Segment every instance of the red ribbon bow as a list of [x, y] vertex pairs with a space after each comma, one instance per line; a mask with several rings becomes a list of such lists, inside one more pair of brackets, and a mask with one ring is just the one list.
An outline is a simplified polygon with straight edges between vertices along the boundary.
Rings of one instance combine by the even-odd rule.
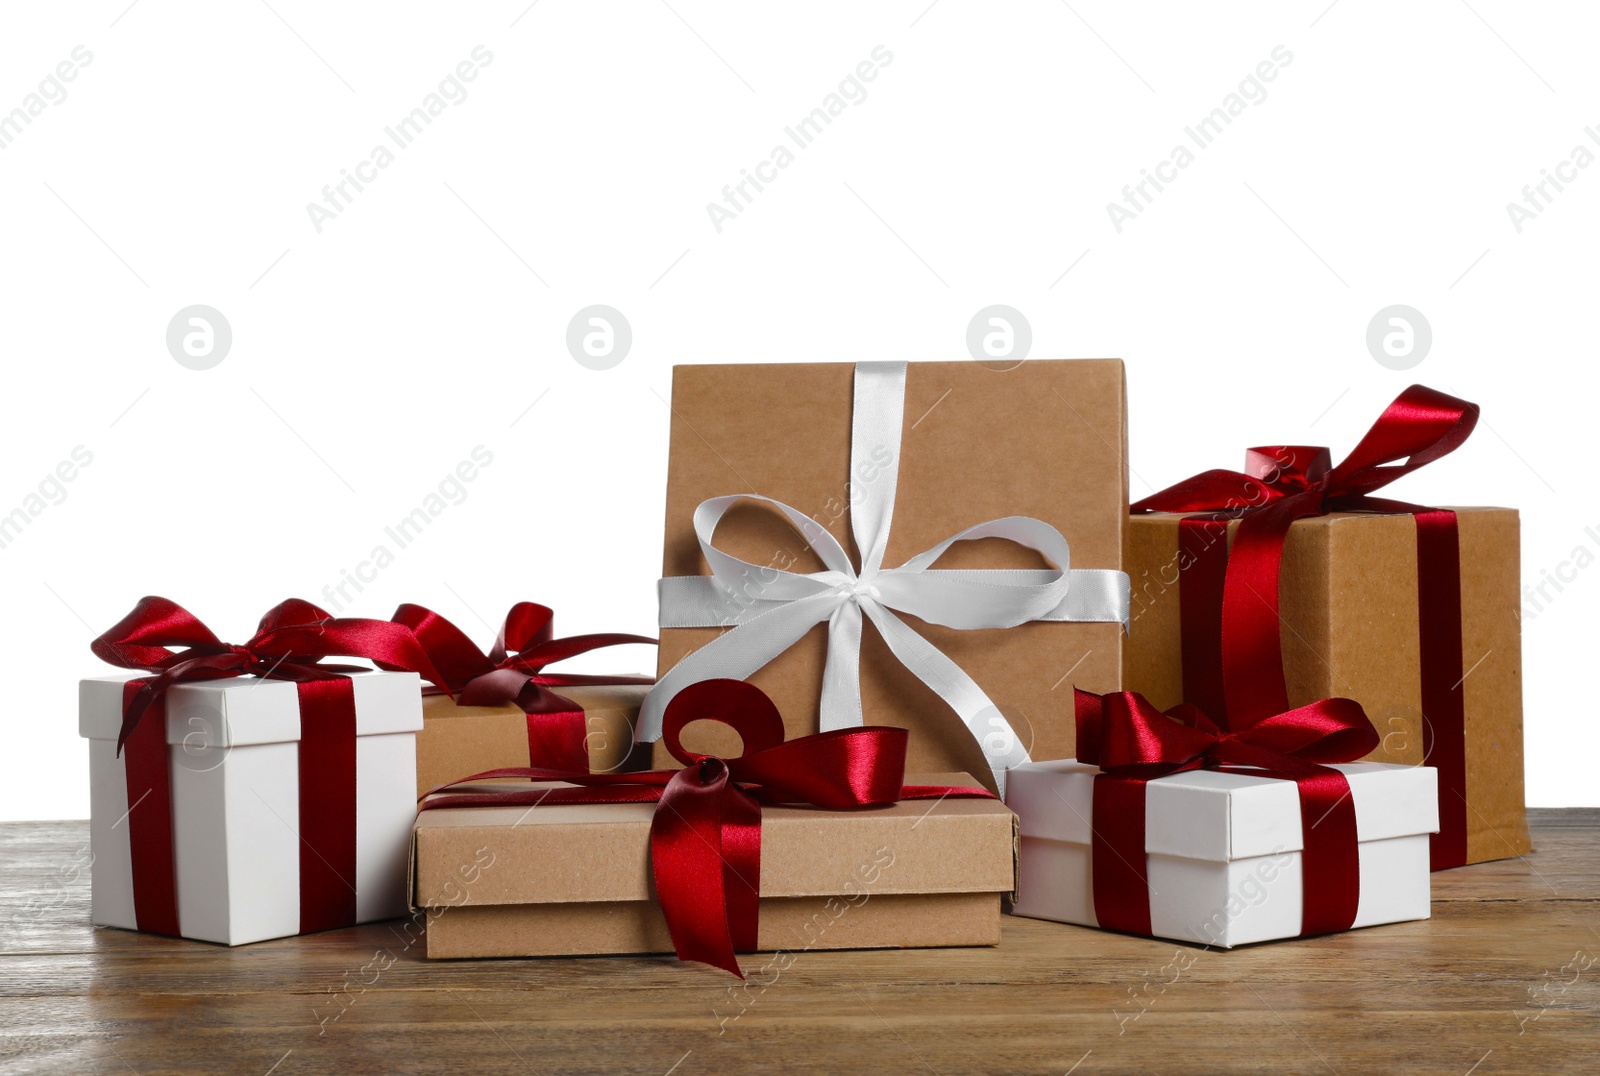
[[1103, 770], [1095, 778], [1092, 821], [1092, 876], [1096, 918], [1102, 927], [1149, 935], [1151, 931], [1145, 836], [1145, 783], [1151, 779], [1196, 769], [1233, 770], [1296, 782], [1301, 805], [1303, 899], [1302, 936], [1346, 930], [1355, 919], [1360, 889], [1358, 846], [1354, 805], [1346, 776], [1324, 764], [1357, 760], [1378, 746], [1379, 737], [1359, 704], [1350, 699], [1331, 698], [1265, 718], [1242, 730], [1226, 730], [1195, 706], [1185, 704], [1163, 713], [1137, 693], [1092, 694], [1076, 690], [1077, 758]]
[[655, 645], [656, 639], [633, 634], [599, 633], [556, 639], [553, 635], [553, 611], [548, 607], [532, 602], [518, 602], [510, 610], [490, 652], [486, 654], [452, 622], [429, 609], [409, 603], [398, 607], [391, 620], [412, 630], [444, 678], [444, 682], [461, 705], [488, 706], [517, 703], [527, 715], [530, 764], [582, 770], [589, 768], [586, 717], [581, 706], [551, 688], [608, 685], [647, 685], [655, 682], [651, 677], [543, 672], [547, 665], [600, 648], [631, 643]]
[[[686, 687], [668, 704], [663, 717], [663, 742], [685, 768], [624, 774], [601, 774], [544, 767], [496, 769], [464, 778], [430, 792], [420, 809], [496, 806], [653, 802], [661, 804], [653, 816], [650, 841], [654, 885], [679, 959], [704, 962], [744, 978], [734, 953], [757, 949], [762, 804], [806, 804], [830, 810], [850, 810], [890, 804], [902, 799], [992, 795], [979, 787], [903, 786], [907, 731], [898, 727], [876, 726], [837, 730], [785, 741], [783, 722], [775, 705], [758, 687], [735, 679], [711, 679]], [[678, 740], [683, 727], [701, 719], [727, 724], [741, 735], [743, 753], [727, 759], [686, 751]], [[510, 785], [496, 789], [435, 795], [465, 782], [509, 777], [568, 782], [574, 787], [528, 789]]]
[[[1346, 459], [1333, 467], [1328, 449], [1315, 446], [1268, 446], [1247, 451], [1247, 473], [1211, 469], [1133, 504], [1132, 511], [1204, 513], [1181, 521], [1179, 566], [1184, 696], [1239, 728], [1290, 709], [1280, 643], [1279, 580], [1285, 538], [1294, 521], [1335, 511], [1413, 514], [1416, 518], [1424, 760], [1439, 770], [1440, 831], [1432, 841], [1433, 870], [1466, 862], [1465, 738], [1461, 628], [1459, 539], [1455, 512], [1374, 497], [1373, 492], [1455, 450], [1469, 437], [1479, 417], [1478, 405], [1414, 384], [1392, 402]], [[1223, 538], [1227, 520], [1241, 519], [1231, 549]]]
[[225, 644], [195, 616], [168, 599], [148, 595], [115, 626], [91, 642], [92, 651], [106, 663], [155, 674], [126, 682], [117, 751], [124, 752], [136, 922], [141, 931], [180, 935], [175, 886], [171, 788], [165, 710], [166, 693], [176, 684], [249, 675], [298, 683], [301, 723], [299, 744], [301, 933], [355, 923], [356, 832], [356, 734], [353, 689], [347, 674], [363, 667], [322, 664], [322, 659], [336, 656], [361, 657], [390, 669], [416, 672], [436, 684], [442, 680], [408, 628], [386, 621], [332, 617], [315, 605], [297, 598], [283, 602], [265, 613], [254, 636], [243, 645]]
[[160, 706], [168, 689], [176, 683], [253, 675], [271, 679], [305, 682], [339, 679], [363, 667], [321, 664], [322, 659], [337, 656], [357, 657], [380, 662], [393, 669], [417, 672], [436, 685], [444, 683], [410, 630], [383, 620], [336, 618], [309, 602], [292, 598], [272, 608], [262, 617], [255, 635], [243, 645], [225, 644], [190, 612], [168, 599], [147, 595], [124, 619], [90, 643], [92, 651], [108, 664], [157, 674], [131, 682], [132, 698], [125, 700], [123, 721], [118, 740], [119, 752], [148, 710]]

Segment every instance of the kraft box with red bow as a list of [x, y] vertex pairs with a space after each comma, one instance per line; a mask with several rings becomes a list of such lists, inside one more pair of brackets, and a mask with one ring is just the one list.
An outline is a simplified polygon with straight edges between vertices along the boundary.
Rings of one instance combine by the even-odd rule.
[[1454, 451], [1466, 440], [1478, 418], [1478, 406], [1421, 386], [1411, 386], [1388, 407], [1346, 460], [1334, 465], [1326, 448], [1288, 445], [1251, 449], [1244, 472], [1209, 470], [1136, 503], [1128, 531], [1127, 564], [1133, 584], [1132, 630], [1124, 651], [1124, 685], [1163, 707], [1187, 700], [1215, 716], [1250, 719], [1334, 695], [1361, 702], [1380, 737], [1366, 761], [1429, 765], [1437, 770], [1440, 831], [1431, 844], [1433, 869], [1520, 855], [1530, 850], [1524, 810], [1518, 513], [1508, 508], [1434, 508], [1375, 496], [1383, 486]]
[[443, 679], [445, 687], [423, 684], [423, 729], [417, 736], [417, 796], [463, 776], [489, 769], [532, 765], [610, 773], [647, 766], [650, 749], [634, 744], [635, 722], [653, 676], [551, 672], [545, 666], [591, 651], [624, 644], [656, 645], [652, 637], [615, 633], [599, 633], [557, 638], [554, 634], [552, 609], [534, 602], [518, 602], [509, 611], [494, 644], [486, 653], [453, 623], [429, 609], [411, 603], [400, 606], [392, 620], [411, 629]]
[[[256, 635], [242, 646], [223, 643], [186, 610], [163, 598], [145, 598], [128, 617], [93, 643], [97, 656], [132, 673], [84, 679], [80, 686], [80, 734], [89, 740], [91, 784], [92, 913], [93, 923], [235, 945], [405, 915], [410, 832], [415, 815], [415, 736], [423, 723], [417, 673], [438, 679], [408, 628], [383, 621], [332, 618], [307, 602], [289, 601], [267, 613]], [[333, 656], [364, 658], [399, 672], [323, 663]]]
[[[699, 682], [677, 695], [665, 716], [665, 741], [682, 768], [625, 774], [570, 773], [528, 768], [489, 771], [426, 800], [416, 822], [412, 889], [430, 958], [674, 952], [740, 975], [736, 953], [783, 950], [766, 961], [788, 964], [810, 949], [994, 945], [999, 942], [1001, 901], [1015, 886], [1015, 817], [965, 773], [905, 779], [906, 731], [895, 727], [857, 728], [786, 740], [779, 712], [760, 690], [744, 682], [723, 679]], [[699, 719], [731, 725], [745, 745], [741, 756], [724, 759], [687, 752], [677, 738], [685, 724]]]
[[1376, 735], [1352, 701], [1332, 698], [1264, 720], [1241, 732], [1224, 732], [1193, 706], [1163, 714], [1135, 693], [1096, 696], [1078, 696], [1079, 758], [1026, 765], [1011, 773], [1006, 800], [1021, 820], [1020, 872], [1016, 914], [1224, 948], [1430, 917], [1429, 835], [1437, 828], [1435, 771], [1430, 767], [1341, 761], [1364, 753]]

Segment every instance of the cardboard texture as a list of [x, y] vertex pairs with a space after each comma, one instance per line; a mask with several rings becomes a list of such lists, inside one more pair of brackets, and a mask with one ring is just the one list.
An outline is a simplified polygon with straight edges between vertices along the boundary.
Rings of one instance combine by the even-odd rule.
[[[1293, 523], [1285, 545], [1280, 583], [1281, 641], [1290, 704], [1298, 707], [1331, 695], [1360, 701], [1383, 740], [1367, 760], [1409, 764], [1423, 763], [1415, 521], [1410, 515], [1333, 513]], [[1467, 785], [1468, 863], [1520, 856], [1531, 849], [1525, 817], [1521, 693], [1519, 516], [1512, 508], [1457, 507], [1461, 568]], [[1178, 514], [1132, 515], [1125, 562], [1132, 581], [1132, 630], [1124, 651], [1123, 684], [1163, 710], [1183, 701], [1178, 560]]]
[[[167, 695], [167, 735], [179, 927], [184, 937], [235, 945], [298, 934], [300, 921], [299, 700], [295, 683], [248, 676], [174, 685]], [[356, 893], [358, 923], [405, 915], [410, 831], [414, 814], [414, 735], [422, 726], [419, 679], [415, 673], [367, 672], [352, 674], [356, 714]], [[127, 673], [80, 681], [80, 734], [88, 740], [91, 771], [91, 914], [94, 925], [136, 929], [129, 827], [121, 823], [129, 813], [125, 764], [116, 752], [124, 682], [138, 674]]]
[[[1004, 372], [971, 362], [909, 363], [897, 496], [885, 564], [894, 566], [975, 523], [1012, 515], [1032, 516], [1055, 526], [1070, 542], [1073, 568], [1120, 569], [1127, 500], [1125, 381], [1121, 360], [1030, 360]], [[676, 366], [674, 378], [663, 575], [709, 574], [692, 527], [692, 512], [706, 498], [742, 492], [770, 496], [808, 514], [836, 537], [859, 563], [849, 525], [853, 363]], [[903, 619], [969, 673], [1007, 718], [1035, 759], [1074, 753], [1072, 685], [1101, 693], [1121, 688], [1122, 627], [1103, 623], [1032, 623], [1009, 629], [964, 631], [930, 625], [907, 613]], [[861, 679], [865, 721], [911, 729], [908, 769], [966, 772], [991, 780], [981, 748], [940, 699], [892, 655], [870, 623], [862, 630]], [[820, 625], [750, 678], [778, 704], [790, 738], [816, 733], [826, 649], [826, 625]], [[821, 571], [823, 564], [779, 514], [751, 504], [734, 508], [717, 529], [718, 546], [748, 561], [798, 572]], [[999, 539], [959, 542], [938, 561], [939, 568], [1048, 568], [1037, 554]], [[661, 674], [724, 629], [662, 629], [659, 656]], [[683, 741], [691, 750], [722, 755], [737, 751], [736, 737], [690, 727]], [[678, 765], [658, 743], [654, 765]]]
[[[655, 804], [436, 809], [418, 814], [414, 834], [411, 899], [427, 916], [426, 941], [428, 957], [542, 956], [673, 951], [665, 921], [653, 895], [648, 835]], [[938, 801], [908, 801], [882, 808], [844, 812], [797, 807], [763, 808], [759, 945], [762, 950], [997, 945], [1001, 896], [1015, 889], [1016, 816], [996, 800], [949, 798]], [[973, 784], [965, 773], [910, 777], [908, 783]]]
[[[445, 695], [422, 696], [423, 730], [417, 734], [417, 797], [445, 783], [496, 768], [529, 766], [528, 716], [515, 703], [498, 706], [461, 706]], [[590, 772], [618, 772], [648, 767], [651, 752], [646, 746], [633, 744], [634, 726], [648, 688], [647, 684], [561, 687], [560, 694], [578, 704], [585, 713]]]
[[[1301, 931], [1303, 822], [1295, 783], [1234, 772], [1199, 770], [1151, 780], [1146, 786], [1146, 846], [1152, 935], [1222, 948], [1296, 936]], [[1356, 763], [1334, 765], [1349, 779], [1359, 845], [1360, 896], [1353, 928], [1430, 917], [1429, 833], [1437, 829], [1436, 772], [1430, 767]], [[1070, 760], [1019, 766], [1008, 777], [1007, 803], [1018, 813], [1021, 838], [1019, 890], [1012, 910], [1016, 914], [1095, 927], [1092, 844], [1094, 766]]]

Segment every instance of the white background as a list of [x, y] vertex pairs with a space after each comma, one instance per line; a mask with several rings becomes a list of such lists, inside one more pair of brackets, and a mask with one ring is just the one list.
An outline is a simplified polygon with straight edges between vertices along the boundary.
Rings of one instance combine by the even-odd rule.
[[[715, 4], [702, 0], [399, 5], [113, 2], [7, 7], [0, 19], [0, 113], [16, 107], [80, 44], [94, 59], [0, 154], [0, 287], [8, 406], [0, 432], [0, 515], [18, 506], [80, 444], [94, 459], [0, 554], [6, 716], [0, 724], [0, 819], [86, 816], [85, 754], [75, 732], [76, 679], [99, 670], [86, 645], [148, 592], [180, 600], [226, 637], [245, 638], [266, 606], [294, 594], [318, 601], [480, 444], [494, 462], [342, 612], [387, 617], [401, 600], [428, 604], [484, 638], [513, 599], [554, 605], [560, 631], [651, 630], [659, 565], [670, 367], [685, 362], [965, 358], [967, 323], [981, 307], [1004, 302], [1028, 317], [1034, 357], [1122, 356], [1129, 363], [1135, 496], [1208, 466], [1235, 466], [1246, 444], [1315, 440], [1344, 453], [1396, 392], [1417, 379], [1483, 404], [1483, 422], [1466, 448], [1391, 489], [1400, 498], [1520, 507], [1527, 582], [1600, 545], [1594, 493], [1594, 263], [1600, 167], [1586, 169], [1518, 234], [1505, 210], [1600, 125], [1592, 8], [1484, 0], [1385, 5], [1359, 1], [1234, 5], [1227, 13], [1102, 1]], [[1525, 625], [1528, 797], [1532, 805], [1600, 804], [1591, 757], [1599, 751], [1593, 672], [1600, 575], [1586, 561]], [[1119, 235], [1105, 210], [1281, 44], [1294, 57], [1254, 103]], [[880, 44], [894, 57], [853, 104], [719, 235], [705, 211]], [[494, 60], [320, 235], [306, 211], [480, 44]], [[624, 312], [634, 341], [621, 365], [597, 373], [567, 354], [567, 322], [595, 302]], [[1396, 302], [1424, 312], [1433, 348], [1413, 371], [1382, 368], [1365, 345], [1369, 319]], [[167, 353], [166, 324], [198, 302], [223, 312], [234, 343], [215, 369], [186, 370]], [[638, 650], [602, 654], [587, 667], [651, 664]]]

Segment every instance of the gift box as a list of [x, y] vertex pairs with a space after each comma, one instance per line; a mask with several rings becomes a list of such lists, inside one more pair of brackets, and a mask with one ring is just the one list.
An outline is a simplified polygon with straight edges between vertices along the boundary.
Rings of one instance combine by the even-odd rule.
[[[991, 945], [999, 941], [1000, 899], [1015, 886], [1015, 817], [964, 773], [905, 781], [906, 730], [888, 727], [857, 728], [786, 740], [783, 719], [760, 689], [739, 680], [715, 679], [691, 685], [676, 696], [665, 713], [663, 739], [679, 767], [628, 774], [571, 773], [569, 781], [550, 781], [551, 770], [492, 771], [486, 778], [519, 778], [515, 783], [459, 784], [424, 801], [414, 831], [412, 898], [426, 927], [426, 952], [431, 958], [670, 952], [740, 974], [736, 952], [875, 947]], [[723, 724], [743, 744], [740, 754], [723, 759], [687, 750], [679, 735], [691, 723]]]
[[[127, 674], [92, 678], [80, 683], [80, 734], [89, 740], [91, 788], [92, 920], [96, 925], [172, 933], [199, 940], [235, 945], [407, 914], [406, 880], [411, 824], [415, 814], [415, 734], [423, 725], [416, 673], [374, 671], [347, 675], [354, 702], [353, 757], [343, 761], [347, 786], [303, 786], [301, 760], [302, 715], [296, 683], [246, 676], [173, 685], [167, 694], [163, 736], [170, 806], [148, 792], [130, 798], [127, 752], [117, 752]], [[172, 862], [170, 879], [140, 879], [145, 885], [172, 886], [177, 923], [165, 929], [142, 921], [136, 906], [136, 873], [161, 869], [136, 853], [139, 827], [147, 822], [170, 831]]]
[[1377, 734], [1358, 702], [1336, 696], [1265, 717], [1220, 723], [1191, 703], [1161, 711], [1140, 694], [1075, 692], [1076, 758], [1016, 768], [1008, 781], [1007, 800], [1019, 816], [1022, 837], [1015, 913], [1223, 947], [1425, 917], [1429, 914], [1429, 836], [1438, 826], [1435, 772], [1430, 768], [1351, 762], [1375, 746]]
[[[649, 843], [655, 805], [644, 802], [443, 809], [419, 813], [415, 827], [412, 899], [426, 915], [426, 953], [431, 958], [537, 956], [674, 952], [674, 944], [653, 884]], [[768, 807], [762, 810], [759, 925], [755, 948], [760, 951], [892, 947], [989, 946], [999, 942], [1001, 897], [1015, 889], [1015, 818], [998, 800], [953, 798], [934, 803], [910, 800], [866, 812], [833, 812], [804, 807]], [[966, 774], [915, 778], [927, 784], [974, 784]], [[485, 791], [487, 786], [466, 784], [456, 791]]]
[[[657, 739], [662, 708], [682, 686], [712, 676], [748, 678], [776, 699], [792, 736], [868, 724], [910, 729], [909, 768], [926, 772], [968, 771], [998, 788], [1006, 768], [1028, 758], [1067, 755], [1072, 739], [1071, 682], [1107, 691], [1119, 684], [1128, 581], [1120, 569], [1127, 493], [1124, 373], [1119, 360], [1030, 360], [1005, 371], [970, 362], [678, 366], [674, 372], [661, 613], [660, 684], [641, 713], [639, 738]], [[713, 753], [728, 746], [706, 738], [697, 746]]]
[[[476, 773], [504, 767], [529, 765], [537, 751], [537, 729], [530, 740], [530, 716], [514, 703], [491, 706], [465, 706], [442, 694], [425, 694], [422, 699], [423, 728], [416, 736], [416, 793], [419, 797], [443, 784]], [[635, 722], [649, 687], [644, 685], [615, 685], [561, 688], [561, 696], [570, 701], [581, 722], [581, 748], [592, 772], [622, 772], [642, 768], [650, 762], [650, 747], [634, 743]]]
[[[439, 677], [408, 627], [384, 621], [333, 617], [308, 602], [290, 599], [267, 612], [254, 635], [242, 645], [226, 644], [181, 605], [152, 595], [90, 645], [98, 658], [134, 672], [86, 679], [80, 685], [80, 734], [89, 741], [91, 784], [92, 913], [93, 923], [234, 945], [404, 915], [410, 831], [415, 811], [415, 734], [422, 726], [419, 675], [437, 684]], [[335, 656], [364, 658], [388, 671], [325, 662]]]
[[1373, 490], [1459, 446], [1476, 422], [1476, 406], [1415, 385], [1392, 404], [1349, 458], [1334, 467], [1323, 447], [1275, 446], [1250, 450], [1244, 472], [1210, 471], [1139, 502], [1127, 530], [1126, 560], [1133, 587], [1131, 633], [1124, 650], [1124, 684], [1162, 708], [1186, 700], [1212, 713], [1250, 716], [1332, 695], [1361, 702], [1381, 737], [1368, 761], [1430, 765], [1438, 770], [1440, 832], [1433, 842], [1433, 869], [1525, 854], [1531, 848], [1524, 813], [1520, 640], [1519, 519], [1514, 509], [1483, 507], [1435, 508], [1372, 497]]
[[[1416, 530], [1412, 516], [1335, 513], [1294, 522], [1286, 538], [1279, 592], [1283, 670], [1291, 706], [1335, 694], [1361, 701], [1382, 738], [1368, 760], [1402, 764], [1436, 763], [1427, 741], [1441, 729], [1424, 724], [1422, 701]], [[1460, 534], [1461, 649], [1471, 670], [1461, 681], [1463, 790], [1464, 815], [1466, 863], [1523, 855], [1531, 849], [1524, 811], [1519, 601], [1519, 518], [1515, 509], [1454, 507]], [[1183, 699], [1183, 647], [1177, 571], [1180, 515], [1156, 514], [1131, 517], [1127, 560], [1135, 585], [1133, 630], [1126, 645], [1125, 684], [1164, 708]], [[1238, 531], [1235, 522], [1219, 526], [1219, 536]]]
[[[1269, 779], [1243, 773], [1196, 770], [1150, 780], [1144, 785], [1145, 847], [1149, 927], [1140, 933], [1222, 948], [1301, 935], [1305, 884], [1303, 830], [1306, 825], [1293, 781]], [[1102, 823], [1093, 806], [1097, 767], [1072, 759], [1021, 766], [1010, 774], [1006, 799], [1020, 819], [1019, 885], [1014, 914], [1094, 927], [1102, 925], [1096, 910], [1092, 829]], [[1363, 927], [1430, 917], [1429, 833], [1437, 827], [1433, 768], [1375, 763], [1335, 764], [1346, 777], [1354, 804], [1359, 845], [1359, 902], [1350, 927]]]
[[650, 637], [612, 633], [555, 638], [551, 608], [523, 601], [511, 607], [493, 646], [485, 653], [451, 622], [425, 607], [403, 603], [391, 620], [412, 631], [445, 684], [423, 686], [424, 729], [417, 737], [417, 797], [441, 785], [491, 769], [540, 765], [605, 773], [641, 768], [648, 763], [649, 750], [634, 743], [635, 721], [653, 678], [647, 676], [548, 672], [545, 666], [594, 650], [622, 644], [656, 644]]

